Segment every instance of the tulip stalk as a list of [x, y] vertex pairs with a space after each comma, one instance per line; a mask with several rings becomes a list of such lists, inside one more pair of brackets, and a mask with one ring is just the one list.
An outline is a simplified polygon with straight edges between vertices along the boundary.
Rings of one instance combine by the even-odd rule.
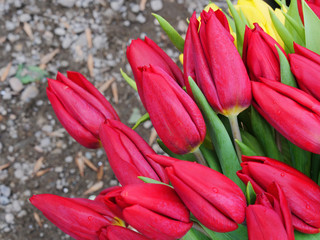
[[235, 147], [239, 162], [239, 163], [243, 162], [241, 160], [241, 151], [239, 145], [235, 142], [237, 141], [235, 140], [242, 141], [241, 135], [238, 122], [237, 115], [230, 115], [228, 117], [230, 124], [232, 132], [234, 143]]
[[197, 148], [193, 153], [196, 158], [198, 162], [199, 163], [203, 165], [208, 167], [208, 165], [204, 157], [199, 148]]

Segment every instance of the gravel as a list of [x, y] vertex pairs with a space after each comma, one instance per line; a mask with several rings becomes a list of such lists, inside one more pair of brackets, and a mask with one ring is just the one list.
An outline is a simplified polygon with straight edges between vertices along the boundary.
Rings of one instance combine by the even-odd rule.
[[[108, 0], [59, 0], [49, 1], [23, 0], [0, 1], [0, 78], [11, 64], [7, 77], [0, 84], [0, 166], [8, 166], [0, 172], [0, 239], [12, 240], [29, 239], [71, 239], [47, 220], [28, 200], [33, 194], [50, 193], [70, 197], [89, 197], [82, 194], [97, 180], [97, 173], [86, 166], [84, 172], [84, 177], [81, 177], [75, 160], [80, 153], [92, 162], [96, 167], [103, 166], [104, 172], [103, 179], [104, 187], [119, 185], [112, 172], [103, 149], [93, 150], [85, 149], [71, 138], [58, 121], [46, 96], [47, 78], [55, 78], [57, 70], [65, 74], [67, 70], [81, 72], [98, 88], [115, 77], [120, 102], [115, 105], [111, 87], [102, 92], [119, 113], [122, 122], [132, 127], [136, 120], [145, 113], [137, 93], [126, 84], [119, 72], [120, 67], [132, 77], [131, 69], [125, 58], [126, 47], [130, 39], [141, 38], [147, 35], [167, 51], [177, 61], [179, 53], [170, 42], [159, 25], [155, 23], [151, 13], [156, 12], [169, 21], [181, 34], [185, 34], [187, 26], [186, 20], [190, 15], [188, 11], [199, 11], [207, 1], [180, 0], [176, 1], [154, 0], [146, 1], [145, 10], [141, 9], [140, 1]], [[152, 129], [152, 121], [146, 121], [135, 130], [148, 140]], [[91, 76], [88, 67], [88, 55], [93, 56], [93, 75]], [[38, 172], [34, 172], [35, 164], [42, 158], [44, 158]], [[88, 45], [88, 31], [90, 30], [92, 45]], [[35, 77], [42, 69], [46, 72], [43, 76]], [[38, 224], [35, 217], [39, 215], [42, 225]], [[31, 76], [31, 80], [21, 83], [27, 76]], [[157, 145], [152, 145], [156, 151], [161, 151]]]

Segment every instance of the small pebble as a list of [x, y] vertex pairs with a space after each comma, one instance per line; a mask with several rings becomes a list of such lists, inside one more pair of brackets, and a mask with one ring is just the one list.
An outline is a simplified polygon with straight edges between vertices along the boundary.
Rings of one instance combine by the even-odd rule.
[[151, 5], [151, 9], [154, 11], [159, 11], [163, 8], [163, 4], [161, 0], [151, 0], [150, 5]]
[[18, 92], [19, 92], [23, 89], [23, 85], [21, 81], [17, 78], [13, 77], [15, 78], [10, 78], [9, 81], [10, 87], [11, 87], [13, 91]]
[[30, 85], [26, 88], [25, 88], [21, 95], [21, 99], [23, 102], [27, 102], [36, 97], [39, 93], [39, 92], [38, 88], [34, 85]]

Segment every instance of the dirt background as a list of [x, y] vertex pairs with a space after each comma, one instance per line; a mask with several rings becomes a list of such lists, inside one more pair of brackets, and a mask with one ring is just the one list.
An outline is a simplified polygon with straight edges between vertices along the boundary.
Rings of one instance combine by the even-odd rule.
[[[131, 71], [125, 56], [126, 47], [131, 39], [142, 38], [146, 35], [154, 40], [177, 62], [179, 53], [170, 42], [151, 14], [153, 11], [167, 19], [183, 36], [187, 28], [186, 19], [196, 10], [198, 14], [208, 1], [175, 0], [139, 0], [133, 1], [115, 0], [55, 0], [51, 1], [39, 0], [0, 0], [0, 239], [14, 240], [27, 239], [71, 239], [52, 224], [36, 209], [29, 203], [28, 198], [35, 194], [50, 193], [68, 197], [94, 197], [101, 189], [118, 184], [109, 166], [103, 149], [89, 150], [82, 147], [73, 140], [62, 127], [56, 118], [46, 96], [46, 77], [54, 78], [58, 70], [65, 75], [67, 70], [82, 72], [96, 87], [98, 87], [115, 108], [123, 122], [130, 126], [145, 112], [139, 100], [138, 94], [126, 84], [119, 72], [120, 67], [130, 75]], [[153, 132], [151, 122], [147, 121], [136, 130], [148, 141]], [[91, 162], [94, 167], [89, 167], [86, 163], [82, 177], [77, 162]], [[159, 150], [158, 146], [151, 142], [154, 150]], [[106, 89], [111, 80], [112, 84]], [[88, 189], [93, 191], [86, 194]], [[224, 2], [219, 5], [225, 7]]]

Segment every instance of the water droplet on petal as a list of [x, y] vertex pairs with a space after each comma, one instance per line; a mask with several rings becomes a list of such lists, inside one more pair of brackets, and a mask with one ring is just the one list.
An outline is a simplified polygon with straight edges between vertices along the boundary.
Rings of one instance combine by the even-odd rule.
[[218, 192], [218, 189], [215, 187], [213, 187], [212, 190], [215, 194], [216, 193]]
[[280, 176], [283, 177], [285, 176], [285, 173], [281, 172]]

